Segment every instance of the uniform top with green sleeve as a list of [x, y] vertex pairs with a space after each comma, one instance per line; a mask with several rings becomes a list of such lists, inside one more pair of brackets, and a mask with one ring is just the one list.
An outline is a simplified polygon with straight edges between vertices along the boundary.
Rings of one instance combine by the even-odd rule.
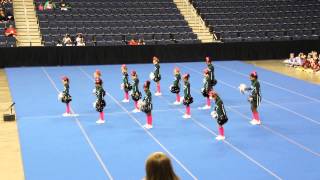
[[100, 101], [104, 100], [105, 92], [105, 91], [102, 86], [96, 86], [96, 96], [98, 101]]
[[190, 90], [190, 83], [187, 81], [185, 81], [184, 84], [184, 99], [186, 99], [190, 97], [191, 97]]
[[260, 97], [261, 95], [260, 84], [258, 80], [256, 79], [252, 80], [251, 81], [251, 87], [250, 87], [245, 90], [251, 90], [251, 96], [254, 98]]
[[132, 93], [134, 94], [138, 92], [139, 93], [140, 92], [139, 89], [138, 84], [139, 86], [139, 79], [137, 78], [135, 79], [133, 79], [132, 82]]
[[217, 119], [227, 119], [227, 115], [225, 110], [223, 102], [219, 96], [217, 96], [215, 102], [215, 106], [214, 108], [217, 114]]
[[151, 92], [149, 89], [145, 91], [145, 98], [144, 96], [143, 101], [145, 104], [147, 106], [152, 104], [152, 97]]
[[175, 74], [175, 77], [173, 82], [173, 86], [177, 87], [181, 87], [180, 86], [181, 75], [178, 73], [179, 74]]
[[211, 88], [211, 80], [209, 76], [205, 76], [207, 77], [204, 77], [203, 81], [204, 83], [203, 87], [206, 92], [209, 92]]
[[123, 72], [123, 82], [125, 86], [129, 84], [128, 77], [128, 73], [127, 72]]
[[65, 85], [64, 83], [64, 87], [63, 94], [65, 96], [69, 96], [69, 85], [67, 82]]
[[214, 80], [215, 79], [214, 72], [214, 66], [210, 63], [207, 65], [209, 70], [209, 74], [210, 80]]
[[160, 66], [158, 62], [156, 65], [155, 63], [154, 75], [155, 77], [159, 77], [160, 75]]

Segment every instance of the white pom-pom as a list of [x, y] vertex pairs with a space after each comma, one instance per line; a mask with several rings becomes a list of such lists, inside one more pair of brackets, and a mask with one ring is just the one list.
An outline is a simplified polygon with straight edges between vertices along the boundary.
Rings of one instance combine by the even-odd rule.
[[244, 84], [240, 84], [239, 87], [240, 94], [241, 92], [242, 94], [246, 91], [244, 90], [248, 87]]
[[93, 103], [93, 107], [96, 108], [97, 101], [94, 101]]
[[124, 83], [121, 83], [120, 88], [122, 91], [124, 88]]
[[216, 111], [213, 111], [212, 110], [211, 115], [213, 118], [217, 118], [218, 116], [218, 115]]
[[61, 91], [58, 95], [58, 100], [60, 101], [63, 97], [63, 93]]
[[96, 90], [95, 87], [92, 91], [93, 94], [96, 94]]
[[138, 108], [141, 109], [141, 107], [145, 105], [145, 103], [141, 100], [139, 100], [138, 103]]
[[204, 78], [203, 81], [203, 83], [206, 83], [206, 78]]
[[152, 81], [155, 77], [155, 76], [153, 72], [152, 71], [149, 75], [149, 77]]
[[170, 92], [171, 90], [173, 86], [174, 85], [170, 85], [169, 88]]

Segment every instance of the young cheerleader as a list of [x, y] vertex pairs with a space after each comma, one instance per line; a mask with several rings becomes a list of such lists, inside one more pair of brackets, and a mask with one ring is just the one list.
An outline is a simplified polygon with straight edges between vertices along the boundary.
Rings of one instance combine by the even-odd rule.
[[123, 84], [122, 82], [121, 87], [124, 91], [125, 95], [123, 100], [121, 101], [125, 103], [129, 102], [129, 92], [132, 88], [131, 84], [129, 83], [127, 69], [127, 67], [124, 63], [121, 67], [121, 69], [123, 76]]
[[212, 89], [217, 83], [217, 80], [215, 78], [214, 71], [214, 67], [210, 58], [210, 57], [207, 56], [205, 59], [206, 61], [207, 67], [209, 71], [209, 75], [211, 82]]
[[70, 103], [72, 100], [72, 98], [70, 94], [69, 93], [69, 78], [67, 76], [63, 76], [62, 78], [62, 82], [64, 86], [64, 90], [59, 95], [59, 100], [60, 98], [63, 103], [66, 103], [66, 112], [64, 113], [63, 114], [64, 117], [71, 116], [72, 116], [72, 114], [70, 108]]
[[190, 85], [189, 80], [190, 76], [189, 74], [185, 74], [184, 76], [183, 74], [184, 88], [184, 96], [183, 103], [186, 107], [186, 112], [183, 116], [183, 118], [187, 119], [191, 118], [190, 105], [191, 104], [193, 103], [193, 98], [190, 93]]
[[155, 95], [157, 96], [161, 96], [160, 83], [161, 78], [160, 69], [159, 59], [158, 58], [154, 56], [153, 59], [153, 63], [155, 67], [155, 69], [150, 75], [151, 81], [152, 79], [155, 83], [156, 81], [156, 90], [157, 88]]
[[240, 92], [243, 93], [246, 91], [251, 91], [251, 94], [248, 99], [251, 105], [251, 109], [253, 116], [253, 120], [249, 121], [252, 125], [256, 125], [261, 124], [261, 123], [257, 109], [259, 107], [261, 100], [261, 93], [260, 84], [258, 80], [258, 76], [256, 71], [254, 71], [250, 73], [251, 87], [246, 87], [246, 85], [244, 84], [240, 84]]
[[136, 113], [140, 111], [138, 107], [138, 100], [141, 99], [141, 92], [139, 90], [139, 84], [138, 73], [137, 75], [136, 71], [132, 71], [131, 73], [132, 83], [132, 92], [131, 96], [134, 102], [135, 108], [132, 112]]
[[212, 89], [210, 75], [209, 69], [207, 68], [202, 72], [204, 73], [204, 77], [203, 81], [204, 85], [202, 89], [201, 90], [202, 95], [206, 98], [207, 102], [206, 100], [206, 105], [204, 107], [200, 107], [200, 109], [209, 109], [211, 108], [211, 104], [209, 96], [209, 93]]
[[147, 129], [149, 129], [153, 127], [152, 124], [152, 113], [151, 115], [152, 107], [152, 96], [150, 90], [150, 81], [146, 81], [144, 84], [143, 89], [144, 87], [145, 96], [142, 101], [140, 105], [140, 107], [141, 111], [145, 112], [147, 116], [147, 123], [143, 126]]
[[95, 105], [96, 111], [100, 113], [100, 118], [95, 122], [99, 124], [105, 123], [104, 116], [104, 111], [103, 113], [104, 108], [106, 105], [104, 98], [105, 94], [105, 92], [102, 86], [103, 83], [101, 79], [97, 78], [96, 77], [95, 84], [96, 88], [95, 92], [97, 99], [95, 103]]
[[215, 104], [214, 111], [211, 112], [212, 117], [216, 119], [218, 124], [219, 135], [215, 138], [218, 140], [224, 140], [225, 138], [224, 134], [224, 130], [223, 126], [228, 120], [228, 119], [224, 106], [223, 102], [219, 96], [215, 91], [210, 91], [209, 95], [210, 97], [211, 98], [215, 100]]
[[180, 93], [180, 81], [181, 79], [180, 70], [177, 66], [174, 70], [174, 75], [175, 77], [173, 83], [170, 87], [170, 91], [175, 94], [176, 94], [176, 100], [173, 104], [177, 105], [181, 104], [182, 100], [181, 102], [179, 91]]

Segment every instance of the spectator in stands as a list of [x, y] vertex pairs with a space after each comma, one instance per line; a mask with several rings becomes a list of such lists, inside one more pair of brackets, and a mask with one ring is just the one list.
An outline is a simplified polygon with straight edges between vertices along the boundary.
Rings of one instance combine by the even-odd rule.
[[72, 46], [73, 44], [70, 34], [66, 34], [63, 39], [63, 44], [66, 46]]
[[94, 46], [97, 46], [97, 42], [96, 37], [94, 34], [92, 37], [92, 42]]
[[60, 10], [63, 11], [67, 11], [71, 9], [71, 7], [67, 2], [66, 4], [65, 0], [61, 0], [60, 5]]
[[85, 43], [84, 38], [82, 33], [78, 33], [76, 37], [76, 41], [75, 39], [76, 43], [76, 46], [85, 46]]
[[45, 10], [44, 9], [44, 7], [42, 3], [41, 2], [38, 6], [38, 10], [41, 11]]
[[6, 15], [4, 10], [2, 9], [0, 9], [0, 21], [2, 22], [6, 22], [8, 19]]
[[56, 8], [56, 7], [55, 3], [51, 0], [47, 0], [44, 5], [44, 10], [52, 10]]
[[290, 66], [294, 66], [295, 64], [296, 57], [295, 59], [294, 54], [294, 53], [290, 53], [289, 59], [284, 60], [284, 63]]
[[161, 152], [154, 152], [156, 153], [152, 153], [148, 158], [146, 162], [146, 178], [145, 176], [144, 180], [179, 180], [179, 177], [177, 177], [172, 167], [170, 159], [163, 153]]
[[11, 25], [7, 28], [5, 28], [5, 36], [10, 37], [16, 37], [17, 33], [16, 30], [13, 25]]
[[139, 39], [138, 44], [139, 45], [145, 45], [145, 43], [143, 39]]
[[138, 42], [133, 39], [131, 39], [128, 43], [128, 45], [138, 45]]
[[58, 47], [59, 47], [63, 46], [62, 42], [59, 40], [58, 41], [56, 45]]

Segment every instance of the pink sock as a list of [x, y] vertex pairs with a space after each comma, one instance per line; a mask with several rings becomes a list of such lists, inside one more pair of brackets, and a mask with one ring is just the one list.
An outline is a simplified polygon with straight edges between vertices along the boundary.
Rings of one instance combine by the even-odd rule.
[[260, 120], [258, 112], [253, 112], [253, 116], [255, 120], [256, 119], [257, 121], [261, 121]]
[[160, 92], [160, 83], [158, 81], [157, 86], [157, 92], [161, 93]]
[[219, 127], [219, 135], [224, 136], [224, 128], [223, 127]]
[[125, 92], [125, 99], [128, 100], [129, 98], [128, 92]]
[[178, 92], [176, 95], [176, 101], [179, 102], [180, 102], [180, 96]]
[[207, 97], [207, 106], [211, 106], [211, 102], [209, 97]]
[[70, 113], [70, 106], [68, 102], [66, 105], [66, 113]]
[[104, 112], [100, 112], [100, 119], [103, 120], [104, 120]]
[[147, 114], [147, 124], [152, 125], [152, 117], [151, 113], [149, 114]]
[[186, 114], [189, 115], [190, 115], [190, 106], [188, 106], [190, 105], [186, 106]]
[[139, 109], [138, 106], [138, 102], [136, 101], [134, 101], [135, 109]]

